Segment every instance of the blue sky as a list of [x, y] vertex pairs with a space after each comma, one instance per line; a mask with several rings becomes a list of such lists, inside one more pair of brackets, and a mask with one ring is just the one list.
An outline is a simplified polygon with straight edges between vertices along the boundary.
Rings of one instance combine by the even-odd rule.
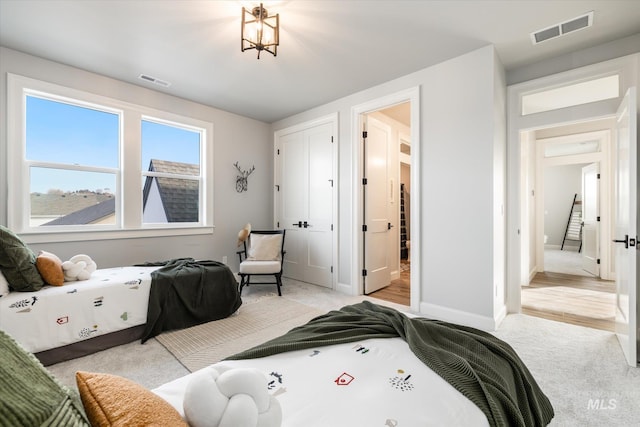
[[[26, 157], [30, 160], [113, 168], [119, 168], [119, 136], [118, 115], [34, 97], [27, 96]], [[188, 163], [199, 163], [199, 133], [148, 121], [142, 121], [142, 169], [147, 170], [151, 158]], [[50, 189], [58, 189], [68, 191], [87, 189], [92, 191], [108, 189], [112, 192], [116, 191], [115, 177], [111, 174], [72, 171], [43, 168], [32, 168], [30, 191], [45, 193]]]

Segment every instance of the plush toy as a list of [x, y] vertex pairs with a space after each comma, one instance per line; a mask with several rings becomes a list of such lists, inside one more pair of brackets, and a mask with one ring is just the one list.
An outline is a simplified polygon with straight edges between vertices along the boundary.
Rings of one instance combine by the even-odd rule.
[[238, 240], [237, 245], [238, 247], [246, 240], [249, 235], [251, 231], [251, 224], [247, 223], [244, 228], [239, 231], [238, 236]]
[[98, 268], [96, 264], [88, 255], [80, 254], [74, 256], [69, 260], [62, 263], [62, 267], [64, 275], [64, 281], [67, 282], [81, 280], [88, 280], [93, 272]]
[[191, 379], [186, 388], [183, 403], [183, 407], [186, 419], [191, 427], [277, 427], [281, 425], [282, 419], [282, 411], [279, 401], [268, 393], [268, 379], [260, 370], [248, 368], [230, 368], [210, 366], [201, 370]]

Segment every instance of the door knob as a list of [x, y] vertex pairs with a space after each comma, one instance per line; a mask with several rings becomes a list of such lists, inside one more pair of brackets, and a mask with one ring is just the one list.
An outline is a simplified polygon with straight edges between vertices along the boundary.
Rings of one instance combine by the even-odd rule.
[[628, 249], [629, 245], [629, 236], [627, 235], [626, 234], [624, 239], [614, 239], [613, 242], [619, 243], [623, 243], [625, 244], [625, 248]]

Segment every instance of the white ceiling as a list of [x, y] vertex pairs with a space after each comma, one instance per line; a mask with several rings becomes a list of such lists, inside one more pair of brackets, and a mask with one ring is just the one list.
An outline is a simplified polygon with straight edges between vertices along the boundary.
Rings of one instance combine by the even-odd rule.
[[[640, 2], [636, 0], [544, 0], [522, 1], [461, 0], [453, 1], [348, 0], [332, 1], [291, 0], [263, 2], [269, 13], [280, 13], [281, 32], [277, 58], [265, 53], [257, 60], [255, 51], [240, 52], [240, 22], [242, 5], [250, 9], [260, 2], [235, 1], [157, 0], [0, 0], [0, 45], [56, 61], [270, 123], [277, 120], [463, 54], [492, 43], [507, 70], [640, 32]], [[530, 39], [530, 33], [573, 18], [592, 10], [595, 15], [592, 27], [533, 46]], [[141, 73], [172, 83], [165, 88], [137, 79]]]

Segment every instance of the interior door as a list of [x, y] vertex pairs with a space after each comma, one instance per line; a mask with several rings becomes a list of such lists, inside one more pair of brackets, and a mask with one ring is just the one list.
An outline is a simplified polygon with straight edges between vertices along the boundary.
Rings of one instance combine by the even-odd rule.
[[581, 253], [582, 265], [582, 269], [599, 278], [599, 266], [598, 262], [599, 254], [599, 181], [598, 177], [599, 171], [599, 163], [593, 163], [582, 168], [582, 239], [582, 249]]
[[637, 362], [637, 303], [636, 258], [637, 232], [636, 228], [637, 200], [637, 122], [636, 89], [632, 87], [627, 92], [617, 112], [616, 121], [617, 146], [616, 151], [615, 222], [615, 240], [616, 302], [616, 334], [629, 365], [636, 366]]
[[366, 273], [364, 280], [364, 293], [368, 294], [389, 285], [391, 276], [389, 241], [388, 237], [391, 224], [389, 216], [389, 198], [387, 192], [390, 183], [388, 168], [389, 146], [391, 138], [391, 130], [389, 126], [371, 117], [366, 117], [365, 122], [367, 136], [364, 140], [363, 158], [366, 183], [363, 187], [364, 201], [364, 224], [367, 230], [363, 233], [364, 239], [364, 269]]
[[331, 141], [332, 125], [328, 123], [308, 130], [305, 135], [308, 154], [308, 187], [307, 224], [302, 223], [306, 234], [307, 247], [304, 253], [306, 257], [304, 281], [327, 287], [332, 287], [332, 224], [333, 202], [333, 145]]
[[287, 230], [285, 241], [284, 276], [298, 280], [326, 287], [332, 287], [333, 234], [333, 160], [332, 123], [326, 123], [281, 136], [278, 141], [280, 153], [280, 201], [277, 215], [281, 227]]
[[308, 156], [307, 148], [304, 139], [304, 132], [296, 132], [279, 137], [280, 180], [279, 189], [280, 200], [278, 217], [280, 222], [279, 226], [286, 230], [285, 241], [285, 248], [286, 254], [284, 258], [283, 275], [293, 279], [304, 280], [304, 253], [306, 245], [306, 234], [302, 225], [302, 221], [306, 216], [308, 177], [306, 166], [306, 160]]

